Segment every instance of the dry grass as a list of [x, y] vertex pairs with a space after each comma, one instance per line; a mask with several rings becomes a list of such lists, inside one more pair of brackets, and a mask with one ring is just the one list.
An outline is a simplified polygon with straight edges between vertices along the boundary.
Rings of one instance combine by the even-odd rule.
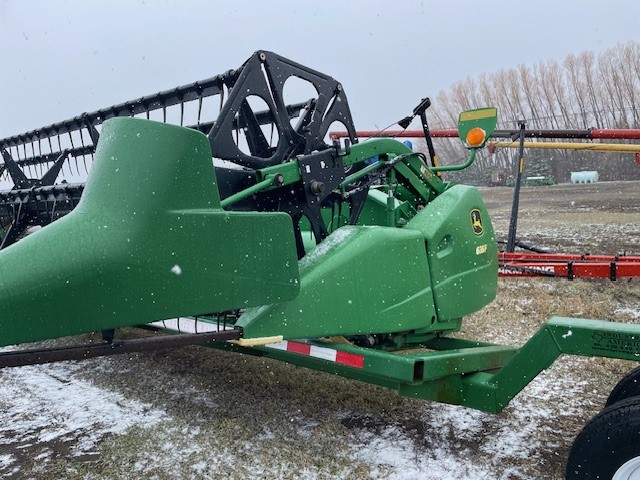
[[[546, 187], [526, 187], [522, 189], [518, 223], [518, 237], [533, 244], [545, 247], [557, 252], [613, 254], [626, 253], [640, 255], [640, 207], [638, 195], [639, 182], [604, 182], [604, 183], [572, 185], [568, 184]], [[486, 201], [499, 239], [506, 239], [512, 205], [513, 188], [502, 187], [480, 189]]]

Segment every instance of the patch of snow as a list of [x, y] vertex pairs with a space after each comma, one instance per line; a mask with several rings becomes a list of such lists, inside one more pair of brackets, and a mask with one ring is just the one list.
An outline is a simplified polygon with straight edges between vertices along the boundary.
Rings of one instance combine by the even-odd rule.
[[634, 319], [640, 319], [640, 307], [619, 307], [614, 310], [614, 313], [623, 315], [628, 316]]
[[7, 369], [0, 371], [0, 387], [3, 393], [0, 403], [0, 435], [3, 440], [3, 449], [6, 453], [0, 459], [0, 467], [5, 473], [17, 459], [19, 450], [38, 443], [44, 449], [37, 457], [46, 462], [51, 452], [46, 445], [50, 442], [61, 442], [69, 446], [72, 457], [90, 453], [105, 435], [124, 433], [130, 426], [149, 427], [161, 421], [167, 415], [162, 411], [154, 408], [149, 405], [97, 387], [84, 380], [75, 377], [75, 373], [83, 367], [79, 364], [68, 362], [54, 364]]
[[337, 246], [344, 242], [355, 233], [365, 227], [353, 227], [345, 226], [337, 230], [330, 235], [319, 244], [310, 252], [301, 259], [299, 263], [300, 269], [310, 266], [321, 261], [323, 257]]
[[416, 421], [424, 425], [424, 431], [406, 431], [401, 425], [385, 426], [380, 430], [366, 428], [358, 429], [350, 443], [352, 459], [366, 463], [372, 468], [372, 479], [414, 479], [447, 480], [453, 478], [461, 479], [522, 480], [531, 478], [531, 465], [540, 464], [542, 447], [549, 447], [551, 433], [556, 433], [557, 410], [550, 407], [562, 398], [572, 397], [575, 401], [563, 408], [560, 415], [566, 416], [577, 415], [590, 400], [580, 397], [579, 393], [584, 385], [565, 372], [562, 379], [546, 370], [523, 390], [502, 413], [495, 415], [457, 406], [433, 403], [415, 409]]
[[7, 454], [3, 454], [5, 455], [0, 455], [0, 468], [5, 468], [9, 466], [13, 463], [15, 462], [15, 458], [13, 455]]
[[[401, 480], [444, 479], [456, 478], [463, 479], [492, 479], [496, 478], [489, 465], [477, 465], [472, 456], [466, 456], [458, 452], [454, 455], [445, 441], [443, 446], [438, 445], [437, 439], [427, 448], [420, 448], [415, 443], [396, 427], [388, 427], [383, 430], [374, 434], [365, 435], [361, 444], [357, 448], [353, 455], [356, 460], [366, 463], [371, 467], [371, 477], [378, 479]], [[445, 425], [444, 421], [440, 426], [434, 426], [434, 431], [429, 432], [430, 436]], [[454, 432], [458, 432], [455, 423], [446, 425], [453, 427]], [[461, 409], [461, 417], [465, 416]]]

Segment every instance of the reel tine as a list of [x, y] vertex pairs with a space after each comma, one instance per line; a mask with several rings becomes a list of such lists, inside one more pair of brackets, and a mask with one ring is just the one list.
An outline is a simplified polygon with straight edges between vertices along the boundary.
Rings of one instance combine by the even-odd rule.
[[[33, 178], [37, 175], [37, 171], [35, 169], [35, 164], [31, 163], [32, 164], [26, 163], [28, 164], [25, 164], [28, 174], [29, 178]], [[26, 143], [23, 145], [25, 157], [24, 158], [25, 162], [29, 157], [26, 151]]]
[[71, 148], [74, 149], [75, 149], [75, 147], [72, 134], [70, 130], [68, 133], [68, 135], [70, 140]]
[[85, 172], [83, 173], [87, 176], [88, 172], [85, 155], [85, 149], [86, 147], [83, 133], [81, 128], [80, 131], [80, 138], [82, 146], [82, 158]]
[[64, 163], [63, 164], [61, 170], [63, 176], [67, 176], [64, 171], [64, 167], [66, 166], [69, 171], [68, 177], [69, 176], [71, 176], [71, 172], [70, 168], [68, 164], [69, 160], [69, 158], [68, 156]]
[[[17, 155], [16, 163], [23, 161], [26, 157], [26, 147], [24, 143], [22, 143], [22, 149], [23, 151], [22, 158], [20, 154], [20, 150], [19, 145], [16, 149]], [[19, 168], [24, 172], [25, 170], [28, 171], [28, 165], [23, 165]]]
[[[75, 163], [76, 169], [76, 175], [79, 176], [79, 170], [77, 156], [76, 156], [72, 154], [71, 156], [73, 157]], [[75, 147], [72, 134], [69, 130], [68, 134], [70, 141], [72, 150], [75, 150]], [[72, 176], [73, 174], [70, 168], [71, 174]]]
[[[43, 174], [42, 157], [41, 149], [40, 138], [38, 138], [38, 155], [40, 158], [39, 165], [40, 169], [40, 173], [39, 178], [41, 178]], [[35, 144], [36, 143], [32, 142], [33, 156], [35, 157], [36, 155], [35, 148]]]
[[[43, 168], [42, 161], [41, 159], [34, 165], [34, 169], [36, 172], [37, 178], [42, 178], [43, 174]], [[35, 141], [32, 140], [31, 143], [32, 156], [35, 160], [36, 155], [37, 156], [36, 152]]]

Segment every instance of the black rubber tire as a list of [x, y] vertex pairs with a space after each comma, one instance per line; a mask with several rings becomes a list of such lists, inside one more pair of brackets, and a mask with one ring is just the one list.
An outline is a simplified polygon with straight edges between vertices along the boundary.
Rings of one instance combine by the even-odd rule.
[[618, 383], [612, 390], [605, 405], [605, 408], [610, 406], [620, 401], [633, 397], [640, 396], [640, 366], [630, 372], [618, 382]]
[[[594, 479], [611, 480], [616, 472], [628, 461], [637, 457], [640, 466], [640, 397], [633, 397], [616, 403], [603, 410], [588, 423], [576, 438], [572, 447], [567, 464], [566, 475], [567, 480], [589, 480]], [[637, 476], [632, 478], [640, 478], [640, 469]]]

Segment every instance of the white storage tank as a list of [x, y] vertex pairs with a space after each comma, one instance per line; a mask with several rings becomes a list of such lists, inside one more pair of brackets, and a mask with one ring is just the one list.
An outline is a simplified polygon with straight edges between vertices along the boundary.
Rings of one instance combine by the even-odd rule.
[[599, 181], [599, 175], [597, 171], [580, 171], [578, 172], [571, 172], [571, 183], [575, 184], [578, 183], [594, 183]]

